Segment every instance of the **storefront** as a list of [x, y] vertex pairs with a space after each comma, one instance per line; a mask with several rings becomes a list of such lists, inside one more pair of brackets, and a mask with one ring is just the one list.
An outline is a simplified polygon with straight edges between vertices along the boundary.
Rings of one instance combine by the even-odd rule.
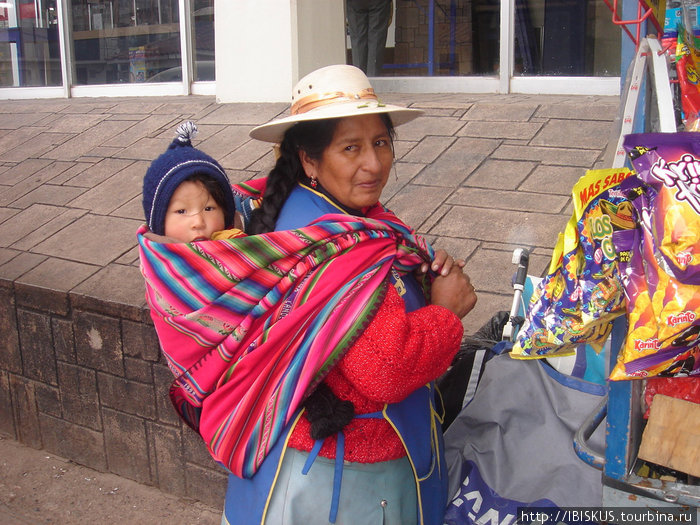
[[[265, 84], [284, 84], [279, 97], [287, 97], [289, 84], [318, 65], [341, 61], [354, 62], [347, 0], [234, 0], [11, 0], [0, 2], [0, 99], [50, 97], [215, 94], [223, 100], [276, 100]], [[503, 92], [583, 94], [619, 94], [621, 30], [612, 23], [610, 10], [605, 0], [386, 0], [388, 29], [382, 59], [370, 75], [378, 77], [375, 85], [382, 91], [447, 92]], [[237, 86], [242, 76], [247, 77], [247, 89]]]

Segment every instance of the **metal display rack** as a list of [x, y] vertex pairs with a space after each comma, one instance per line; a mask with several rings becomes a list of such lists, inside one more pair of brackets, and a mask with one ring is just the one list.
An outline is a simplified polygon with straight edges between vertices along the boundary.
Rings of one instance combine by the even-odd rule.
[[[658, 19], [658, 5], [654, 6], [650, 6], [643, 0], [639, 0], [637, 4], [637, 18], [624, 20], [619, 15], [620, 7], [617, 0], [613, 0], [612, 4], [607, 0], [603, 0], [606, 5], [612, 12], [612, 20], [614, 24], [620, 26], [622, 30], [626, 33], [638, 49], [641, 39], [641, 32], [646, 22], [651, 22], [660, 34], [662, 31], [662, 25]], [[634, 35], [632, 32], [628, 26], [634, 26]]]
[[[609, 381], [607, 406], [600, 413], [591, 415], [589, 424], [596, 425], [606, 418], [605, 453], [596, 458], [603, 471], [603, 507], [635, 506], [644, 507], [676, 506], [690, 508], [700, 507], [700, 487], [642, 477], [634, 473], [643, 427], [643, 380]], [[608, 0], [604, 0], [613, 13], [613, 22], [621, 27], [635, 45], [636, 53], [628, 68], [615, 135], [608, 148], [607, 157], [610, 167], [621, 168], [628, 162], [622, 145], [624, 136], [631, 133], [650, 132], [677, 132], [668, 58], [656, 35], [641, 37], [641, 32], [648, 23], [652, 23], [660, 35], [662, 31], [654, 9], [641, 0], [638, 4], [638, 18], [633, 20], [621, 20], [618, 16], [617, 0], [611, 5]], [[627, 330], [626, 317], [616, 319], [613, 330], [610, 359], [612, 369]], [[590, 435], [591, 428], [580, 431], [579, 437]]]

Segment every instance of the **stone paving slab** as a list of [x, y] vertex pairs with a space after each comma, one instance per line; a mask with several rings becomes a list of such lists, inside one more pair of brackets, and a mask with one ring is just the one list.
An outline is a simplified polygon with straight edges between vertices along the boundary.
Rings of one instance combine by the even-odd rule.
[[554, 166], [539, 164], [522, 183], [518, 189], [522, 191], [530, 191], [535, 192], [542, 191], [543, 188], [547, 188], [551, 194], [558, 194], [567, 196], [571, 196], [571, 190], [576, 182], [585, 170], [579, 167], [563, 166]]
[[546, 146], [540, 147], [536, 145], [528, 144], [502, 144], [490, 155], [494, 158], [501, 159], [526, 160], [531, 160], [539, 162], [545, 165], [574, 166], [589, 169], [594, 166], [596, 161], [600, 158], [600, 149], [568, 148]]
[[543, 123], [537, 122], [518, 122], [470, 121], [459, 130], [458, 135], [463, 136], [502, 139], [523, 139], [528, 140], [533, 138], [541, 129]]
[[134, 219], [125, 219], [104, 215], [86, 214], [61, 230], [35, 246], [32, 251], [58, 258], [85, 262], [103, 267], [132, 247], [134, 243], [133, 237], [123, 236], [123, 232], [135, 231], [143, 221]]
[[572, 120], [551, 119], [546, 123], [538, 134], [532, 139], [531, 144], [537, 146], [548, 146], [572, 148], [599, 149], [603, 149], [607, 145], [608, 135], [600, 133], [600, 127], [598, 121], [593, 120], [589, 121], [576, 121], [576, 125], [572, 125]]
[[96, 186], [91, 188], [69, 203], [70, 207], [85, 209], [100, 215], [108, 215], [141, 193], [140, 188], [144, 174], [150, 163], [146, 161], [138, 161], [129, 165]]
[[[210, 96], [180, 97], [12, 101], [0, 108], [0, 277], [26, 287], [55, 288], [59, 298], [70, 291], [86, 303], [107, 300], [123, 304], [126, 313], [139, 320], [143, 299], [134, 232], [143, 219], [140, 198], [141, 178], [151, 159], [165, 151], [179, 122], [194, 118], [201, 130], [194, 143], [221, 162], [234, 182], [263, 175], [274, 163], [270, 146], [248, 138], [250, 128], [288, 112], [286, 104], [219, 104]], [[474, 331], [497, 310], [510, 307], [511, 251], [519, 245], [536, 247], [533, 266], [541, 273], [556, 239], [571, 213], [570, 192], [573, 183], [589, 169], [604, 164], [603, 154], [619, 105], [618, 97], [592, 97], [474, 94], [390, 94], [382, 95], [382, 101], [424, 109], [425, 115], [397, 129], [396, 168], [385, 190], [385, 202], [437, 246], [450, 249], [465, 257], [481, 300], [464, 322], [468, 331]]]
[[473, 171], [463, 185], [468, 187], [500, 189], [501, 190], [515, 190], [526, 180], [528, 176], [537, 165], [536, 162], [508, 160], [498, 160], [486, 159], [477, 169]]
[[467, 207], [478, 207], [531, 212], [555, 212], [562, 211], [567, 203], [567, 197], [560, 195], [551, 195], [536, 193], [506, 191], [494, 189], [471, 188], [459, 188], [451, 197], [448, 203]]
[[579, 97], [575, 97], [575, 100], [562, 100], [556, 103], [548, 102], [539, 105], [538, 109], [535, 115], [538, 117], [564, 119], [580, 120], [584, 110], [586, 120], [594, 120], [609, 121], [611, 117], [617, 114], [618, 108], [618, 100], [613, 97], [592, 97], [583, 96]]
[[[455, 139], [453, 137], [437, 136], [427, 136], [419, 142], [413, 142], [413, 147], [404, 156], [397, 152], [403, 162], [414, 162], [418, 163], [429, 164], [436, 160], [447, 148], [451, 146]], [[397, 143], [402, 143], [405, 141], [397, 141]]]
[[[449, 188], [457, 188], [474, 170], [478, 168], [499, 145], [499, 141], [490, 139], [459, 138], [441, 155], [433, 162], [426, 166], [416, 178], [416, 182], [428, 185], [437, 185]], [[446, 188], [446, 192], [451, 191]]]
[[282, 115], [288, 109], [287, 105], [280, 103], [274, 103], [264, 104], [253, 103], [249, 104], [216, 104], [209, 113], [200, 119], [201, 124], [213, 124], [234, 125], [238, 124], [257, 125]]

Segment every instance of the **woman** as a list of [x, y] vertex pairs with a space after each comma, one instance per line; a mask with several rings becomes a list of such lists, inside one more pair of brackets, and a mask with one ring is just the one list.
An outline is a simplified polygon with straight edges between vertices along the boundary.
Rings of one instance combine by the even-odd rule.
[[[460, 261], [432, 249], [378, 202], [393, 163], [393, 127], [418, 117], [420, 111], [380, 104], [365, 75], [355, 67], [342, 65], [325, 67], [308, 75], [294, 87], [291, 115], [251, 130], [251, 137], [280, 144], [278, 160], [266, 180], [236, 187], [238, 201], [246, 219], [247, 238], [191, 243], [224, 270], [232, 291], [225, 290], [219, 270], [189, 300], [195, 306], [167, 299], [162, 273], [182, 269], [194, 250], [171, 245], [166, 259], [155, 245], [142, 241], [142, 258], [154, 323], [176, 378], [170, 394], [181, 416], [203, 436], [213, 456], [231, 471], [222, 524], [396, 523], [442, 524], [447, 480], [434, 381], [449, 366], [462, 338], [461, 320], [473, 307], [477, 298]], [[201, 260], [197, 259], [194, 272], [179, 278], [183, 287], [202, 277]], [[249, 206], [258, 189], [262, 192], [261, 206], [249, 214]], [[163, 258], [172, 263], [153, 272], [150, 265]], [[215, 339], [213, 330], [201, 331], [203, 326], [216, 326], [223, 339]], [[198, 297], [213, 287], [210, 304]], [[209, 340], [212, 350], [202, 356], [202, 342]], [[184, 336], [197, 331], [197, 346]]]
[[[280, 144], [280, 156], [269, 176], [261, 208], [254, 213], [248, 228], [249, 234], [300, 228], [327, 214], [366, 215], [371, 207], [377, 206], [393, 164], [393, 117], [399, 124], [412, 119], [419, 112], [379, 104], [365, 76], [351, 66], [331, 66], [314, 72], [299, 82], [293, 96], [292, 116], [253, 129], [251, 137]], [[398, 403], [445, 371], [458, 347], [462, 336], [460, 319], [474, 306], [474, 291], [460, 267], [442, 251], [434, 261], [434, 268], [443, 271], [432, 283], [431, 306], [422, 307], [423, 296], [414, 277], [391, 272], [389, 278], [395, 286], [387, 287], [387, 295], [371, 323], [322, 383], [338, 398], [350, 403], [355, 415], [381, 412], [385, 404]], [[402, 523], [421, 522], [416, 515], [416, 491], [414, 477], [399, 435], [385, 418], [340, 418], [344, 440], [344, 460], [366, 469], [355, 475], [346, 466], [343, 472], [343, 489], [353, 475], [371, 482], [369, 494], [340, 495], [341, 502], [352, 501], [337, 514], [343, 523], [365, 523], [359, 516], [367, 516], [367, 523]], [[326, 394], [320, 402], [318, 392], [307, 401], [306, 415], [299, 419], [289, 438], [287, 455], [282, 465], [282, 474], [289, 477], [287, 490], [273, 490], [271, 509], [277, 512], [285, 507], [290, 512], [290, 492], [298, 489], [301, 499], [314, 499], [325, 489], [325, 496], [308, 512], [286, 515], [289, 522], [308, 522], [315, 515], [325, 521], [327, 498], [334, 499], [330, 488], [338, 444], [336, 427], [319, 434], [323, 441], [318, 456], [327, 460], [318, 481], [307, 483], [294, 472], [295, 465], [303, 465], [314, 445], [314, 415], [308, 415], [319, 402], [324, 407], [332, 403]], [[393, 499], [375, 488], [380, 475], [393, 481]], [[235, 500], [238, 483], [234, 477], [227, 500]], [[371, 521], [371, 510], [378, 511], [385, 521]], [[359, 105], [352, 96], [362, 93]], [[314, 483], [320, 484], [312, 492], [308, 487]], [[307, 476], [311, 476], [316, 466], [315, 461]], [[236, 503], [227, 501], [227, 508], [235, 507]], [[441, 330], [431, 333], [439, 325]]]

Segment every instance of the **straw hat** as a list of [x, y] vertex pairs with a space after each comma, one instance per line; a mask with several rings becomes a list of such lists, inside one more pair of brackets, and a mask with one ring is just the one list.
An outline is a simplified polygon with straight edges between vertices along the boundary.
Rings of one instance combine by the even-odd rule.
[[312, 72], [300, 80], [293, 89], [290, 111], [290, 116], [278, 119], [257, 127], [249, 132], [252, 138], [267, 142], [280, 143], [288, 129], [298, 122], [372, 114], [389, 114], [395, 127], [410, 121], [421, 115], [424, 111], [380, 103], [367, 77], [359, 68], [349, 65], [331, 65]]

